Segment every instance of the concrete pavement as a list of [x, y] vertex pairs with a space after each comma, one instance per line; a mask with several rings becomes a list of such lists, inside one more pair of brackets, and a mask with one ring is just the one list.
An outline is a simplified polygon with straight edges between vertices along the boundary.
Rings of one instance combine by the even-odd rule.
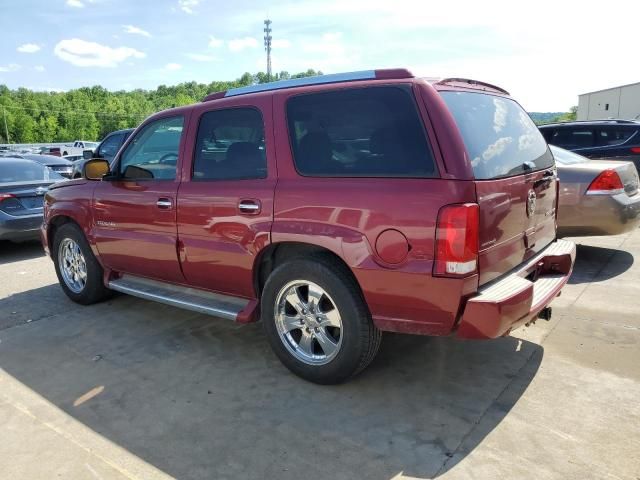
[[453, 339], [385, 335], [380, 355], [363, 374], [344, 386], [324, 387], [309, 384], [291, 375], [270, 352], [259, 325], [243, 326], [121, 295], [103, 304], [83, 308], [67, 300], [57, 284], [51, 263], [36, 246], [0, 244], [0, 478], [23, 479], [51, 478], [150, 479], [328, 478], [339, 479], [441, 478], [446, 479], [492, 478], [561, 479], [607, 478], [637, 480], [640, 476], [640, 320], [637, 310], [640, 287], [640, 271], [633, 261], [640, 256], [640, 230], [623, 236], [579, 239], [578, 263], [570, 284], [554, 303], [554, 320], [517, 330], [512, 336], [489, 342], [464, 342]]

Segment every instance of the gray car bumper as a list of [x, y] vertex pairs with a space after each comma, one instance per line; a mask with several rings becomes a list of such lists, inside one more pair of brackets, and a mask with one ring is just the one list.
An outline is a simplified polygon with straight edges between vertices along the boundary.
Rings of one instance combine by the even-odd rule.
[[614, 235], [625, 233], [640, 226], [640, 191], [633, 196], [629, 196], [625, 193], [611, 196], [603, 195], [586, 196], [579, 206], [565, 207], [571, 212], [567, 215], [561, 215], [559, 219], [558, 236], [581, 236]]
[[0, 240], [11, 240], [15, 241], [35, 239], [39, 238], [40, 227], [43, 221], [43, 215], [41, 214], [22, 216], [12, 216], [0, 211]]

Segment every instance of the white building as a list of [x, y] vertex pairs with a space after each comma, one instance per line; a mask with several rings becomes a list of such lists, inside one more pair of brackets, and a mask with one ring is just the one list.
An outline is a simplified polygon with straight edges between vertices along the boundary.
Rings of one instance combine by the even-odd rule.
[[588, 120], [613, 118], [618, 119], [640, 119], [640, 82], [608, 89], [591, 92], [579, 95], [579, 101], [577, 115], [577, 120]]

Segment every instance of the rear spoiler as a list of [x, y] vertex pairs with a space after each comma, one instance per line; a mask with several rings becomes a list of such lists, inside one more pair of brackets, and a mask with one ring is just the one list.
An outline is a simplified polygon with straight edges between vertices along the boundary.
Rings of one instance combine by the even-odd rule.
[[483, 90], [492, 90], [505, 95], [510, 95], [508, 91], [492, 84], [476, 80], [461, 78], [445, 78], [434, 83], [437, 85], [456, 85], [465, 87], [470, 88], [479, 88]]

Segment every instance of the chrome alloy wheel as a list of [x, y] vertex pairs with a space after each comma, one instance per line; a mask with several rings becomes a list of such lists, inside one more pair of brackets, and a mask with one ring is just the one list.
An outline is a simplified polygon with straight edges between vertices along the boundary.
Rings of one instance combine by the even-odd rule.
[[275, 324], [281, 340], [289, 352], [297, 359], [309, 365], [320, 365], [328, 363], [339, 353], [342, 342], [342, 320], [335, 303], [324, 289], [315, 283], [304, 280], [294, 280], [281, 288], [276, 298], [275, 309]]
[[84, 289], [87, 279], [87, 272], [86, 261], [78, 244], [73, 240], [69, 238], [64, 238], [59, 245], [58, 254], [58, 266], [67, 287], [74, 293], [78, 294]]

